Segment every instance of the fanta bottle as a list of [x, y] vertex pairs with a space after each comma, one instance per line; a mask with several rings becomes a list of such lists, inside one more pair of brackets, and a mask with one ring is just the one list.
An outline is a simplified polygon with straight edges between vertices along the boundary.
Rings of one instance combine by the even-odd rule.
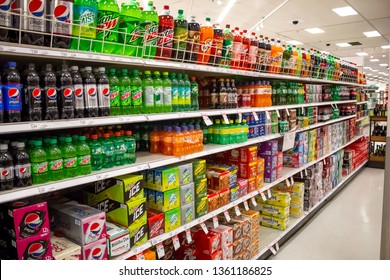
[[172, 135], [172, 148], [173, 146], [172, 152], [174, 156], [180, 156], [184, 155], [184, 138], [182, 133], [181, 132], [181, 128], [179, 127], [175, 127], [175, 131]]
[[271, 51], [272, 63], [271, 72], [274, 73], [280, 73], [281, 66], [283, 54], [283, 49], [281, 45], [280, 44], [280, 39], [279, 41], [278, 39], [276, 44], [274, 43], [272, 45], [272, 42], [274, 42], [273, 39], [271, 39]]
[[203, 145], [203, 141], [204, 137], [203, 132], [199, 124], [196, 124], [195, 126], [195, 130], [197, 135], [198, 141], [197, 149], [196, 149], [198, 152], [203, 151], [204, 147]]
[[243, 46], [243, 38], [240, 34], [239, 29], [240, 28], [236, 27], [234, 33], [234, 39], [232, 53], [231, 64], [231, 68], [234, 69], [238, 69], [240, 64], [241, 54]]
[[209, 61], [214, 34], [214, 31], [210, 21], [210, 18], [206, 18], [206, 22], [205, 24], [201, 26], [200, 49], [200, 51], [197, 62], [199, 64], [207, 64]]
[[166, 126], [166, 130], [164, 134], [163, 141], [163, 154], [166, 155], [173, 155], [173, 138], [172, 127], [168, 126], [167, 128]]
[[188, 130], [188, 127], [186, 126], [182, 126], [181, 129], [183, 137], [183, 146], [184, 144], [183, 151], [185, 155], [192, 153], [191, 152], [191, 136]]

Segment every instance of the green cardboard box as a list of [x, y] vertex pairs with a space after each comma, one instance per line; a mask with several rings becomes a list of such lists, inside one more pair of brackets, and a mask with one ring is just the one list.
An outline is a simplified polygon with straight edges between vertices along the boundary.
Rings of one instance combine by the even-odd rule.
[[153, 170], [153, 182], [152, 184], [149, 180], [149, 174], [148, 177], [148, 188], [151, 189], [158, 191], [163, 192], [170, 190], [175, 189], [179, 187], [179, 171], [178, 167], [162, 167]]
[[173, 230], [181, 226], [181, 211], [180, 207], [179, 207], [166, 212], [165, 213], [164, 219], [165, 221], [165, 232], [168, 232]]
[[207, 196], [196, 200], [195, 203], [195, 212], [196, 218], [198, 218], [208, 213], [208, 198]]
[[197, 159], [192, 161], [193, 165], [193, 180], [199, 180], [205, 178], [206, 178], [206, 160], [204, 159]]
[[[164, 212], [171, 210], [180, 206], [180, 190], [181, 189], [177, 188], [175, 189], [163, 192], [155, 191], [155, 195], [154, 193], [155, 198], [154, 202], [151, 200], [148, 201], [148, 207], [152, 209]], [[153, 193], [153, 190], [149, 191], [147, 192]], [[151, 197], [153, 196], [149, 196], [149, 198]]]
[[203, 178], [203, 179], [196, 180], [194, 183], [195, 195], [195, 199], [198, 199], [207, 196], [207, 178]]

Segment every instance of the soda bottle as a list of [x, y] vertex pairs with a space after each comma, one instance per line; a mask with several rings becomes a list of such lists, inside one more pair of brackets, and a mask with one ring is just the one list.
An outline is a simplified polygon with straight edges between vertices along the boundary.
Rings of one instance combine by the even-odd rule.
[[119, 85], [120, 101], [121, 113], [122, 115], [126, 115], [131, 114], [131, 92], [130, 79], [128, 76], [128, 70], [126, 69], [122, 69], [121, 74], [119, 77]]
[[64, 173], [64, 178], [70, 178], [80, 175], [78, 174], [77, 163], [77, 154], [76, 147], [72, 143], [72, 139], [71, 137], [67, 137], [66, 136], [64, 145], [61, 146], [62, 155], [63, 159]]
[[172, 16], [170, 15], [169, 6], [165, 5], [163, 11], [159, 17], [158, 34], [157, 45], [156, 58], [161, 59], [169, 60], [172, 55], [173, 42], [174, 32], [174, 21]]
[[198, 60], [198, 56], [200, 49], [200, 39], [201, 35], [200, 30], [200, 24], [196, 21], [196, 17], [191, 15], [191, 19], [189, 23], [188, 21], [188, 37], [187, 41], [186, 54], [185, 58], [187, 62], [195, 62]]
[[205, 24], [201, 26], [200, 46], [200, 50], [197, 62], [199, 64], [206, 64], [209, 62], [212, 44], [213, 44], [214, 33], [210, 18], [206, 18], [206, 22]]
[[163, 72], [162, 82], [163, 88], [163, 102], [164, 104], [162, 113], [163, 112], [172, 112], [172, 83], [170, 79], [169, 80], [169, 76], [168, 72]]
[[47, 63], [41, 74], [40, 83], [41, 81], [42, 94], [45, 100], [43, 108], [44, 110], [43, 114], [45, 120], [55, 120], [59, 119], [58, 105], [57, 86], [56, 88], [57, 81], [55, 73], [52, 70], [52, 65]]
[[158, 33], [158, 24], [159, 20], [157, 12], [153, 9], [153, 1], [149, 1], [147, 6], [141, 13], [141, 26], [143, 37], [142, 41], [143, 45], [143, 57], [152, 59], [155, 58]]
[[285, 74], [289, 74], [290, 68], [291, 66], [290, 61], [293, 54], [291, 47], [292, 46], [287, 45], [284, 49], [283, 55], [282, 58], [281, 73]]
[[120, 132], [115, 132], [115, 137], [113, 141], [114, 149], [113, 165], [118, 166], [125, 164], [125, 158], [126, 148], [125, 143], [122, 137]]
[[32, 146], [30, 152], [30, 157], [32, 176], [32, 180], [33, 184], [42, 184], [47, 182], [48, 180], [48, 166], [47, 155], [45, 151], [42, 147], [42, 141], [40, 140], [34, 140], [31, 144]]
[[11, 5], [11, 1], [2, 1], [2, 4], [0, 4], [0, 27], [1, 25], [0, 32], [0, 41], [2, 41], [6, 42], [10, 41], [11, 33], [11, 31], [7, 29], [14, 27], [13, 26], [13, 17], [11, 13], [12, 12]]
[[218, 92], [217, 83], [216, 79], [212, 79], [212, 87], [210, 93], [210, 99], [209, 103], [210, 109], [217, 109], [218, 107]]
[[71, 49], [75, 50], [92, 51], [92, 40], [96, 39], [96, 32], [98, 13], [98, 7], [97, 0], [74, 0], [73, 11], [73, 22], [72, 33], [73, 37], [71, 45]]
[[306, 77], [307, 75], [306, 76], [307, 64], [307, 57], [305, 48], [303, 48], [301, 49], [302, 57], [302, 69], [300, 74], [302, 77]]
[[24, 89], [23, 108], [23, 119], [27, 121], [37, 121], [42, 120], [42, 95], [40, 85], [40, 80], [38, 72], [35, 69], [35, 64], [30, 63], [25, 73], [24, 78], [23, 84], [25, 85]]
[[46, 36], [46, 45], [52, 47], [60, 48], [69, 49], [71, 43], [73, 15], [73, 0], [53, 0], [51, 1], [46, 1], [47, 5], [46, 10], [48, 15], [47, 17], [49, 21], [47, 23], [48, 33], [53, 35], [52, 41], [50, 36]]
[[258, 50], [258, 42], [254, 32], [252, 32], [250, 38], [250, 43], [248, 61], [248, 65], [249, 69], [254, 70], [256, 67], [257, 58]]
[[289, 72], [290, 75], [294, 75], [296, 71], [296, 66], [298, 55], [298, 53], [295, 45], [293, 45], [292, 48], [291, 60], [290, 60], [291, 62]]
[[159, 71], [155, 71], [154, 74], [153, 82], [154, 92], [154, 103], [155, 109], [154, 113], [158, 113], [163, 112], [164, 104], [164, 98], [163, 93], [164, 95], [163, 89], [163, 85], [162, 81], [160, 77], [160, 73]]
[[232, 89], [230, 83], [230, 79], [226, 79], [225, 87], [226, 87], [227, 100], [227, 104], [226, 108], [235, 108], [234, 105], [234, 98], [232, 93]]
[[17, 148], [16, 146], [18, 142], [16, 141], [11, 141], [9, 145], [10, 149], [9, 148], [10, 153], [14, 156], [15, 153]]
[[91, 150], [86, 141], [86, 136], [81, 136], [80, 135], [79, 140], [76, 145], [77, 163], [78, 175], [85, 175], [90, 174], [92, 169], [91, 166]]
[[219, 24], [218, 23], [214, 24], [213, 29], [214, 35], [211, 49], [210, 56], [209, 64], [215, 66], [219, 66], [221, 59], [223, 44], [223, 31]]
[[95, 75], [97, 87], [98, 102], [99, 110], [99, 116], [109, 116], [110, 114], [110, 104], [111, 100], [110, 85], [109, 79], [106, 74], [105, 71], [105, 67], [99, 67], [98, 70], [98, 74], [96, 77]]
[[243, 30], [242, 36], [243, 38], [243, 43], [242, 47], [241, 56], [240, 69], [242, 69], [247, 70], [248, 66], [249, 57], [250, 41], [249, 35], [247, 32], [247, 30]]
[[154, 99], [154, 82], [152, 78], [151, 77], [151, 72], [149, 71], [145, 71], [145, 75], [143, 79], [142, 80], [142, 85], [143, 99], [142, 97], [143, 103], [143, 113], [155, 113], [155, 109], [154, 104], [155, 104]]
[[136, 159], [136, 142], [133, 136], [132, 135], [132, 131], [128, 130], [126, 132], [125, 130], [124, 144], [125, 142], [126, 152], [124, 158], [124, 164], [130, 164], [135, 163]]
[[182, 78], [182, 74], [178, 73], [177, 75], [178, 89], [179, 94], [178, 95], [178, 111], [185, 111], [186, 105], [186, 86], [184, 81]]
[[98, 0], [98, 13], [96, 35], [96, 41], [93, 42], [93, 50], [96, 52], [101, 52], [111, 54], [122, 54], [121, 47], [117, 44], [118, 40], [119, 16], [119, 8], [118, 4], [116, 0]]
[[23, 142], [17, 142], [13, 156], [15, 167], [14, 166], [15, 174], [14, 182], [15, 187], [26, 187], [32, 185], [31, 169], [30, 158], [28, 154], [25, 149], [25, 143]]
[[62, 70], [58, 74], [57, 79], [57, 84], [59, 99], [60, 107], [59, 105], [60, 117], [62, 119], [69, 119], [74, 118], [74, 99], [73, 80], [71, 75], [68, 71], [68, 67], [66, 65], [62, 65]]
[[140, 131], [141, 135], [140, 140], [140, 150], [143, 151], [150, 151], [150, 141], [149, 130], [149, 126], [145, 125], [145, 127], [144, 125]]
[[172, 58], [178, 60], [182, 60], [184, 57], [185, 52], [187, 44], [188, 34], [188, 23], [183, 14], [183, 10], [178, 10], [178, 16], [174, 21], [174, 38], [173, 45]]
[[63, 161], [61, 149], [57, 146], [57, 139], [54, 139], [50, 138], [49, 141], [48, 145], [45, 150], [46, 150], [47, 157], [48, 163], [48, 180], [51, 181], [55, 181], [62, 180], [64, 177], [63, 165]]
[[171, 72], [170, 77], [172, 89], [171, 95], [172, 99], [172, 111], [174, 112], [178, 112], [179, 110], [179, 88], [178, 81], [176, 78], [176, 74]]
[[189, 79], [188, 74], [184, 74], [184, 80], [183, 78], [185, 89], [185, 96], [184, 111], [190, 111], [191, 109], [191, 83]]
[[116, 69], [112, 68], [110, 69], [109, 70], [108, 78], [110, 97], [110, 115], [115, 116], [120, 115], [120, 102], [119, 83], [119, 79], [117, 75], [116, 74]]
[[5, 122], [20, 122], [21, 120], [22, 100], [21, 93], [21, 86], [20, 82], [21, 78], [19, 73], [16, 68], [16, 62], [8, 62], [7, 67], [3, 74], [2, 79], [3, 89], [4, 103], [4, 107], [5, 111], [4, 114], [4, 118]]
[[181, 132], [181, 128], [177, 126], [176, 126], [174, 130], [176, 132], [172, 133], [172, 152], [173, 156], [181, 156], [185, 154], [184, 151], [184, 137], [182, 133]]
[[0, 191], [13, 189], [14, 187], [14, 169], [12, 156], [10, 152], [8, 150], [8, 145], [6, 144], [0, 144]]
[[191, 83], [190, 81], [191, 89], [191, 111], [197, 111], [199, 110], [198, 93], [199, 93], [198, 84], [196, 81], [196, 77], [191, 77]]
[[160, 132], [159, 132], [157, 127], [155, 125], [150, 133], [150, 153], [159, 153], [160, 151]]
[[264, 55], [264, 63], [262, 65], [262, 72], [266, 72], [269, 71], [269, 67], [272, 62], [271, 55], [271, 44], [268, 38], [269, 37], [265, 37], [265, 43], [264, 41], [265, 46]]
[[161, 152], [165, 155], [173, 155], [173, 148], [172, 135], [173, 137], [172, 131], [172, 127], [168, 126], [166, 127], [165, 128], [165, 132], [163, 136], [163, 147]]
[[226, 109], [228, 104], [228, 97], [227, 90], [224, 83], [224, 79], [220, 79], [219, 81], [218, 94], [218, 108], [221, 109]]
[[133, 74], [130, 80], [131, 94], [131, 113], [136, 114], [141, 114], [142, 112], [142, 81], [138, 74], [138, 70], [133, 70]]
[[229, 68], [232, 56], [232, 51], [234, 36], [231, 30], [230, 31], [230, 26], [231, 25], [227, 24], [225, 29], [223, 32], [223, 44], [222, 51], [221, 64], [220, 66], [224, 68]]
[[136, 0], [131, 0], [126, 3], [122, 3], [120, 15], [119, 20], [119, 35], [118, 42], [125, 45], [123, 54], [127, 56], [141, 56], [142, 51], [141, 47], [141, 43], [142, 37], [140, 33], [140, 29], [141, 11], [137, 4]]
[[101, 143], [102, 147], [103, 155], [103, 168], [110, 168], [114, 166], [114, 155], [115, 149], [112, 140], [110, 139], [110, 135], [109, 133], [105, 133], [103, 136], [103, 139]]
[[297, 46], [297, 52], [296, 69], [295, 74], [296, 76], [300, 76], [301, 75], [302, 63], [302, 53], [299, 46], [298, 48]]
[[232, 56], [231, 61], [230, 68], [234, 69], [238, 69], [240, 65], [241, 54], [243, 50], [243, 38], [239, 31], [239, 29], [240, 28], [236, 27], [233, 34], [234, 35], [233, 39]]
[[101, 170], [103, 167], [103, 153], [102, 146], [99, 140], [98, 141], [98, 136], [97, 134], [93, 134], [92, 136], [91, 134], [91, 140], [89, 144], [89, 145], [91, 152], [91, 167], [92, 171], [94, 171]]
[[92, 68], [90, 67], [85, 67], [85, 73], [83, 78], [84, 88], [85, 111], [85, 116], [88, 117], [97, 117], [98, 115], [98, 101], [97, 94], [96, 79], [92, 72]]
[[70, 67], [72, 79], [74, 92], [74, 117], [77, 118], [83, 118], [84, 116], [84, 112], [85, 108], [84, 103], [84, 91], [83, 80], [79, 72], [78, 71], [78, 66], [72, 66]]

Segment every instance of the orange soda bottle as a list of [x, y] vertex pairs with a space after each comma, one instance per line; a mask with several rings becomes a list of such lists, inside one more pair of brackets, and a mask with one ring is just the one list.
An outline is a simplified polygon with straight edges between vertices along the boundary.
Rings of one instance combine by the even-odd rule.
[[209, 18], [206, 18], [206, 23], [201, 26], [200, 30], [201, 34], [200, 39], [200, 50], [197, 62], [199, 64], [206, 64], [209, 62], [211, 50], [212, 45], [214, 36], [214, 30]]
[[160, 137], [159, 132], [156, 126], [154, 126], [152, 132], [150, 132], [150, 152], [153, 153], [159, 153], [160, 151]]
[[174, 156], [180, 156], [184, 155], [184, 138], [182, 133], [181, 132], [181, 128], [179, 127], [175, 127], [175, 131], [176, 132], [172, 133], [172, 152]]
[[194, 125], [189, 125], [188, 127], [188, 131], [190, 135], [190, 149], [189, 153], [193, 153], [197, 152], [197, 148], [198, 142], [197, 132], [194, 129]]
[[173, 155], [173, 138], [172, 127], [168, 126], [169, 127], [166, 127], [165, 133], [162, 135], [164, 135], [163, 146], [163, 154], [166, 155]]
[[198, 141], [197, 148], [197, 152], [203, 151], [204, 148], [203, 143], [203, 132], [199, 124], [197, 124], [195, 125], [195, 129], [197, 136]]
[[256, 89], [255, 82], [253, 81], [251, 81], [248, 88], [249, 93], [250, 97], [250, 107], [256, 107]]
[[190, 154], [191, 148], [191, 136], [189, 132], [188, 131], [188, 127], [186, 126], [182, 126], [181, 129], [183, 137], [183, 149], [184, 155]]
[[256, 92], [256, 107], [262, 107], [263, 105], [263, 101], [264, 87], [262, 81], [257, 81]]

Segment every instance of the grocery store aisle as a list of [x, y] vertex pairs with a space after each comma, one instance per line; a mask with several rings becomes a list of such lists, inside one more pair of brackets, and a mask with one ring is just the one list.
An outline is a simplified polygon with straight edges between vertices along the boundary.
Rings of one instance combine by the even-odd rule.
[[365, 168], [344, 190], [327, 205], [304, 227], [298, 232], [286, 243], [282, 245], [277, 255], [270, 258], [279, 260], [294, 259], [301, 259], [305, 260], [312, 259], [379, 259], [381, 225], [382, 217], [382, 213], [384, 174], [384, 170], [369, 168]]

